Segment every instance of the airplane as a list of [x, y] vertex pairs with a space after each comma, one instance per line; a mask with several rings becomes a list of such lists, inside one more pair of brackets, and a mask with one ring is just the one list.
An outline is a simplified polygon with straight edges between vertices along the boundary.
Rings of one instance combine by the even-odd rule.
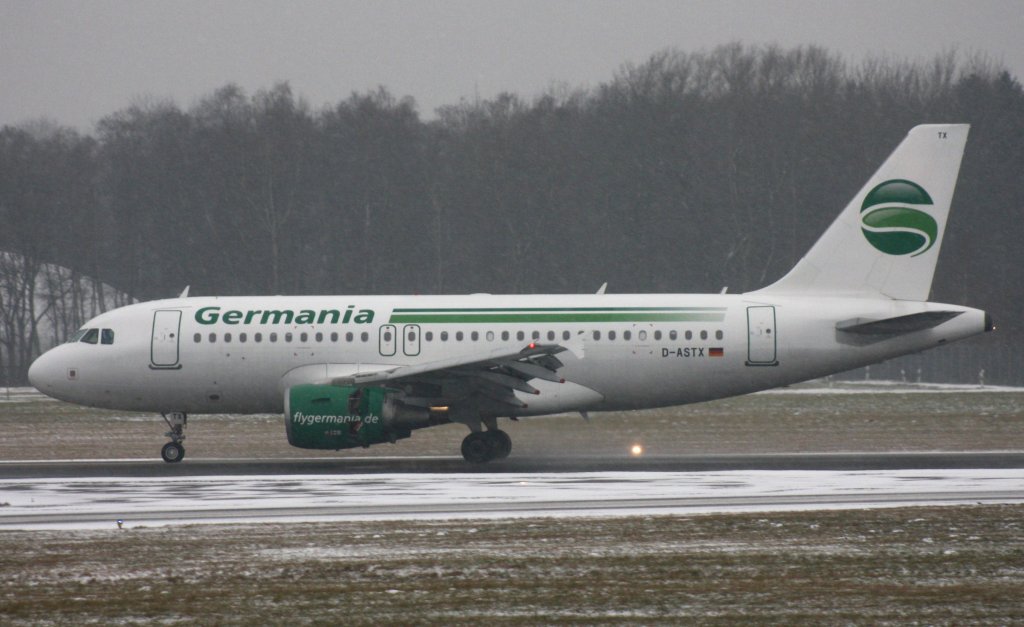
[[509, 456], [513, 442], [497, 421], [558, 413], [641, 409], [701, 402], [801, 382], [931, 348], [993, 330], [992, 318], [982, 310], [927, 301], [969, 128], [965, 123], [915, 126], [803, 258], [785, 276], [765, 288], [737, 294], [607, 294], [527, 295], [311, 296], [189, 297], [143, 302], [108, 311], [87, 322], [69, 341], [44, 353], [29, 368], [30, 383], [52, 398], [93, 407], [160, 413], [170, 428], [160, 456], [167, 462], [181, 462], [188, 415], [210, 413], [283, 413], [287, 440], [295, 447], [330, 450], [369, 446], [410, 437], [412, 430], [456, 422], [470, 429], [460, 448], [465, 460], [479, 464]]

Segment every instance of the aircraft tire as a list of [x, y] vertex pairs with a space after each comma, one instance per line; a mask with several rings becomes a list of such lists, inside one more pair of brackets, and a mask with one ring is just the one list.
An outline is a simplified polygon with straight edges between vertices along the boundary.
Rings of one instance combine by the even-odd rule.
[[510, 436], [502, 430], [498, 429], [487, 431], [486, 434], [492, 447], [492, 459], [505, 459], [510, 455], [512, 448], [512, 441]]
[[185, 449], [180, 443], [171, 441], [165, 444], [161, 451], [161, 456], [166, 463], [176, 463], [181, 461], [184, 457], [185, 453]]
[[467, 462], [478, 464], [486, 463], [494, 458], [493, 449], [490, 440], [485, 432], [472, 432], [462, 441], [461, 451], [464, 458]]

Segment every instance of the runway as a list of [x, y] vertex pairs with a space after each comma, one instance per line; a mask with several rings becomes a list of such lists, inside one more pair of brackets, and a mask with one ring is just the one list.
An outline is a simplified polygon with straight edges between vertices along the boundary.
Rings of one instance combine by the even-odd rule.
[[439, 474], [579, 473], [584, 472], [698, 472], [750, 470], [777, 470], [842, 471], [936, 469], [1001, 469], [1024, 468], [1024, 452], [901, 452], [893, 453], [742, 454], [620, 457], [515, 457], [482, 465], [467, 464], [461, 457], [414, 457], [266, 459], [186, 459], [178, 464], [167, 464], [160, 460], [98, 460], [0, 461], [0, 479], [80, 477], [163, 477], [272, 475]]
[[843, 455], [715, 456], [605, 460], [588, 459], [554, 460], [523, 459], [476, 468], [454, 458], [406, 458], [347, 460], [193, 460], [171, 465], [158, 461], [0, 463], [0, 529], [107, 528], [120, 518], [128, 526], [209, 523], [315, 522], [337, 520], [436, 519], [546, 516], [581, 517], [884, 507], [932, 504], [1024, 503], [1024, 455], [1015, 453]]

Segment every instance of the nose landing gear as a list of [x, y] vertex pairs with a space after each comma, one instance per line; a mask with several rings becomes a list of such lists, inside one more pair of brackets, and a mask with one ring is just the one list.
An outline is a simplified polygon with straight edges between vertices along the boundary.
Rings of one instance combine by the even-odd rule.
[[170, 429], [165, 435], [172, 439], [162, 447], [161, 456], [165, 462], [170, 463], [180, 462], [184, 458], [185, 452], [182, 442], [185, 438], [183, 431], [187, 423], [187, 414], [179, 412], [176, 412], [168, 414], [161, 414]]

